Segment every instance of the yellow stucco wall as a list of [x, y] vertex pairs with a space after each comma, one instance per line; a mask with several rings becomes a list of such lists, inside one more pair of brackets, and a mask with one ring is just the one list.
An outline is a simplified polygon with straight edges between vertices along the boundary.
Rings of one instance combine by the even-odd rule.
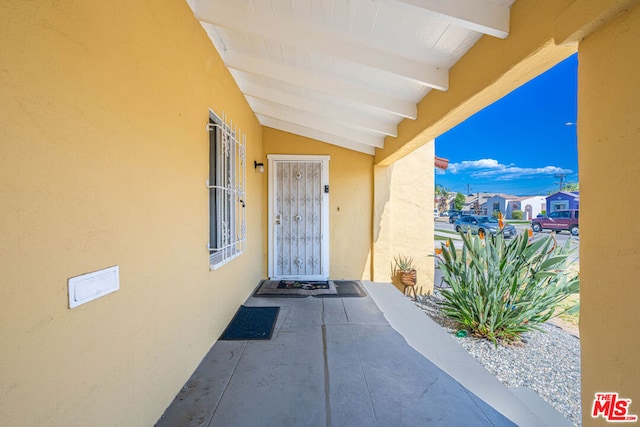
[[[248, 168], [248, 198], [256, 208], [248, 211], [248, 252], [217, 271], [208, 271], [208, 192], [204, 185], [208, 174], [208, 108], [225, 113], [247, 134], [249, 160], [261, 156], [261, 127], [185, 2], [170, 0], [51, 2], [4, 1], [0, 6], [0, 271], [0, 424], [8, 426], [152, 426], [263, 274], [262, 177]], [[67, 278], [119, 264], [121, 290], [73, 309], [68, 309]]]
[[637, 220], [637, 199], [635, 190], [640, 180], [640, 83], [640, 6], [623, 13], [598, 31], [587, 37], [579, 46], [578, 113], [578, 128], [581, 199], [581, 249], [581, 307], [580, 326], [582, 353], [583, 425], [606, 425], [601, 417], [597, 422], [590, 417], [595, 392], [618, 392], [621, 398], [633, 399], [629, 412], [640, 416], [640, 324], [638, 272], [640, 268], [640, 224]]
[[[371, 238], [373, 171], [373, 157], [368, 155], [345, 149], [271, 128], [263, 127], [263, 159], [265, 166], [263, 185], [264, 194], [263, 209], [266, 213], [268, 206], [267, 194], [268, 188], [266, 155], [274, 154], [329, 155], [329, 182], [330, 186], [329, 201], [329, 224], [330, 234], [329, 239], [330, 279], [370, 279], [370, 253]], [[268, 245], [265, 238], [263, 249], [263, 260], [266, 266]], [[268, 218], [265, 214], [264, 227], [266, 231]]]
[[[434, 252], [434, 219], [433, 215], [434, 203], [434, 157], [435, 143], [432, 141], [389, 166], [375, 166], [375, 192], [373, 250], [373, 280], [381, 282], [392, 281], [391, 273], [394, 256], [412, 256], [417, 272], [417, 287], [425, 294], [433, 291], [434, 260], [431, 256]], [[405, 289], [397, 279], [393, 281], [400, 291]]]

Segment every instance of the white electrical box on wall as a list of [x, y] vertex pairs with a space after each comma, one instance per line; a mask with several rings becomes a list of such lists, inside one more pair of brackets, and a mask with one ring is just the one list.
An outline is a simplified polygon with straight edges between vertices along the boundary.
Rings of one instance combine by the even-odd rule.
[[101, 270], [70, 278], [68, 282], [69, 308], [73, 308], [113, 292], [119, 290], [119, 265]]

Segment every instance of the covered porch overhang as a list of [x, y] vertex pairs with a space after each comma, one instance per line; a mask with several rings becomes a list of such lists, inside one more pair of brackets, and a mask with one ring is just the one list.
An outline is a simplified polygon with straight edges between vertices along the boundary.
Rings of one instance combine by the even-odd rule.
[[[434, 138], [577, 51], [579, 64], [577, 129], [581, 193], [581, 320], [583, 425], [604, 425], [605, 419], [590, 417], [595, 393], [615, 393], [632, 401], [631, 414], [638, 414], [640, 373], [637, 357], [640, 347], [637, 277], [640, 230], [633, 214], [615, 218], [619, 235], [611, 237], [611, 212], [634, 212], [638, 202], [627, 192], [640, 182], [640, 84], [640, 8], [638, 0], [380, 0], [355, 2], [283, 0], [191, 0], [88, 2], [30, 2], [7, 0], [0, 5], [2, 140], [0, 144], [0, 185], [3, 282], [0, 291], [0, 390], [0, 419], [11, 425], [147, 425], [154, 423], [267, 270], [267, 179], [249, 166], [246, 181], [246, 250], [219, 269], [210, 269], [210, 161], [209, 109], [233, 119], [246, 135], [245, 162], [263, 162], [269, 154], [331, 155], [331, 201], [332, 277], [387, 282], [393, 255], [417, 253], [426, 261], [418, 280], [433, 281], [432, 249]], [[120, 276], [116, 290], [74, 308], [68, 280], [116, 266]], [[399, 292], [384, 296], [375, 309], [387, 314], [384, 303], [402, 297]], [[97, 284], [88, 280], [88, 291], [76, 297], [89, 299]], [[324, 323], [314, 323], [317, 339]], [[323, 315], [317, 303], [314, 316]]]
[[[229, 28], [223, 18], [213, 20], [205, 9], [193, 8], [204, 24], [223, 58], [228, 55], [231, 70], [263, 125], [374, 155], [374, 224], [371, 267], [371, 279], [387, 277], [388, 261], [393, 254], [412, 247], [404, 237], [395, 241], [379, 226], [389, 219], [386, 209], [394, 179], [393, 166], [467, 118], [576, 52], [581, 63], [579, 71], [579, 118], [578, 123], [580, 178], [583, 191], [582, 240], [582, 291], [581, 333], [583, 345], [583, 409], [585, 426], [596, 422], [588, 414], [595, 394], [600, 388], [619, 389], [628, 395], [637, 394], [638, 375], [626, 376], [630, 372], [638, 372], [633, 355], [639, 348], [623, 338], [625, 333], [638, 336], [624, 325], [629, 321], [615, 321], [616, 340], [614, 357], [598, 342], [611, 332], [605, 325], [616, 317], [613, 310], [602, 311], [597, 283], [603, 280], [617, 289], [607, 299], [607, 307], [638, 299], [625, 284], [624, 268], [618, 269], [614, 285], [595, 269], [625, 262], [611, 257], [602, 258], [598, 246], [607, 238], [596, 231], [596, 224], [605, 213], [596, 207], [596, 193], [603, 188], [602, 174], [592, 174], [594, 168], [590, 166], [603, 151], [596, 148], [605, 137], [596, 124], [599, 112], [596, 76], [604, 77], [599, 69], [607, 69], [630, 85], [629, 70], [638, 67], [638, 59], [616, 57], [612, 66], [601, 63], [609, 60], [601, 44], [615, 40], [617, 28], [624, 32], [638, 15], [638, 2], [634, 0], [570, 1], [550, 1], [482, 2], [482, 11], [473, 18], [463, 12], [470, 3], [456, 2], [446, 12], [439, 7], [438, 2], [420, 1], [395, 2], [418, 14], [423, 13], [464, 28], [472, 39], [458, 56], [449, 53], [446, 60], [415, 79], [411, 67], [401, 68], [407, 59], [396, 56], [399, 48], [388, 45], [389, 51], [381, 60], [385, 66], [374, 60], [380, 52], [363, 49], [348, 34], [339, 38], [333, 31], [330, 18], [325, 25], [326, 34], [311, 33], [304, 36], [296, 28], [296, 12], [269, 11], [269, 19], [291, 31], [313, 52], [317, 48], [325, 55], [335, 54], [339, 60], [322, 66], [323, 76], [316, 76], [318, 67], [310, 60], [312, 70], [292, 67], [292, 56], [282, 55], [283, 64], [267, 64], [264, 57], [250, 66], [236, 57], [216, 28]], [[622, 89], [606, 100], [627, 119], [620, 123], [629, 137], [629, 120], [637, 122], [637, 112], [632, 112]], [[281, 78], [290, 83], [280, 94], [254, 85], [259, 63], [271, 72], [267, 79]], [[362, 112], [372, 112], [368, 122], [387, 127], [369, 126], [352, 114], [350, 95], [370, 105], [355, 107]], [[382, 85], [389, 72], [405, 86]], [[331, 103], [316, 104], [321, 97], [309, 90], [331, 95]], [[626, 42], [638, 47], [638, 34], [627, 34]], [[352, 81], [365, 69], [374, 71], [359, 82]], [[322, 113], [300, 101], [300, 97], [322, 107]], [[635, 243], [627, 239], [625, 253], [635, 252]], [[285, 43], [281, 35], [254, 33], [258, 37], [273, 37]], [[375, 92], [386, 107], [376, 104], [370, 94]], [[325, 66], [329, 70], [334, 66], [341, 71], [337, 74], [324, 73]], [[411, 235], [416, 227], [394, 232]], [[343, 10], [346, 22], [352, 22], [353, 15]], [[412, 216], [404, 215], [402, 220], [388, 220], [397, 224]], [[407, 94], [401, 103], [394, 96]], [[245, 82], [243, 72], [253, 73]], [[638, 168], [628, 165], [636, 177]], [[424, 229], [427, 223], [418, 221], [419, 228]], [[432, 150], [425, 155], [433, 162]], [[340, 13], [331, 9], [327, 16]], [[394, 26], [393, 34], [403, 32]], [[426, 62], [437, 61], [426, 55]], [[376, 81], [365, 89], [361, 85]], [[335, 122], [338, 108], [343, 109]], [[345, 48], [335, 49], [342, 42]]]

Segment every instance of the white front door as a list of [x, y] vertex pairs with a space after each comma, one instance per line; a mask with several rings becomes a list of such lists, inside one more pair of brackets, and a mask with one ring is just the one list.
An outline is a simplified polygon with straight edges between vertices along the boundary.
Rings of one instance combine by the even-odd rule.
[[276, 279], [326, 280], [329, 276], [328, 225], [328, 166], [329, 156], [268, 155], [269, 169], [269, 278]]

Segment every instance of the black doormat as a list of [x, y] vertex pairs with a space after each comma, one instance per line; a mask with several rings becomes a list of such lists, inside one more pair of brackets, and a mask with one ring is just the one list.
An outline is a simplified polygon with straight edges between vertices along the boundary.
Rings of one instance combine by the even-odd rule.
[[293, 280], [263, 280], [253, 295], [259, 297], [306, 297], [311, 295], [332, 294], [338, 294], [333, 281], [315, 281]]
[[276, 288], [281, 289], [299, 289], [306, 290], [329, 289], [330, 287], [328, 281], [309, 281], [287, 280], [281, 280]]
[[335, 294], [313, 295], [317, 298], [354, 297], [364, 297], [367, 295], [366, 293], [358, 281], [334, 281], [335, 286], [337, 293]]
[[279, 311], [280, 307], [253, 307], [241, 306], [230, 323], [225, 330], [219, 340], [267, 340], [271, 339]]

